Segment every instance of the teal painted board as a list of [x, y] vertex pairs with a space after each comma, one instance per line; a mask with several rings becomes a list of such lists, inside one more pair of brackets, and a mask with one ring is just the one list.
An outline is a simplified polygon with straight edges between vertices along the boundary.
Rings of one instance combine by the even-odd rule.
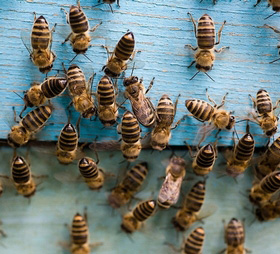
[[[0, 228], [7, 234], [7, 238], [0, 238], [0, 253], [11, 254], [33, 254], [37, 253], [46, 254], [62, 253], [66, 254], [71, 253], [62, 247], [69, 242], [69, 233], [64, 224], [70, 224], [74, 215], [78, 212], [82, 213], [86, 205], [88, 209], [88, 214], [91, 242], [103, 242], [103, 245], [95, 249], [91, 253], [110, 254], [151, 253], [175, 253], [164, 242], [169, 242], [179, 248], [183, 238], [189, 234], [194, 227], [203, 226], [206, 233], [203, 254], [215, 254], [225, 248], [223, 233], [223, 220], [229, 221], [232, 217], [245, 220], [245, 227], [246, 231], [245, 246], [255, 254], [262, 254], [266, 253], [275, 254], [279, 253], [279, 219], [269, 222], [260, 223], [254, 220], [254, 216], [251, 211], [252, 207], [247, 197], [242, 195], [251, 187], [252, 177], [251, 167], [236, 183], [231, 177], [217, 178], [224, 170], [224, 166], [221, 165], [223, 156], [220, 156], [213, 171], [206, 182], [206, 197], [202, 210], [205, 214], [215, 211], [208, 217], [203, 220], [204, 224], [197, 222], [183, 234], [176, 233], [171, 222], [172, 217], [176, 214], [176, 209], [172, 208], [165, 211], [159, 211], [147, 221], [142, 229], [129, 237], [120, 230], [121, 217], [139, 201], [133, 200], [130, 205], [114, 211], [107, 205], [107, 198], [111, 189], [116, 183], [116, 177], [108, 177], [101, 191], [91, 191], [82, 180], [77, 178], [79, 174], [76, 162], [66, 167], [61, 165], [51, 154], [55, 146], [47, 147], [32, 147], [29, 151], [29, 160], [32, 172], [36, 176], [48, 174], [47, 179], [37, 179], [36, 181], [41, 183], [36, 194], [29, 200], [16, 194], [15, 187], [4, 180], [4, 191], [0, 201], [0, 219], [3, 223]], [[160, 153], [143, 150], [138, 162], [147, 161], [149, 169], [146, 181], [136, 197], [144, 200], [157, 197], [162, 181], [159, 177], [164, 176], [167, 163], [171, 152], [165, 151]], [[106, 172], [118, 175], [122, 179], [127, 163], [118, 163], [123, 160], [121, 152], [99, 152], [100, 162], [99, 166]], [[10, 175], [10, 162], [13, 152], [11, 148], [1, 147], [0, 152], [1, 165], [0, 174]], [[186, 179], [182, 186], [182, 193], [186, 194], [197, 181], [202, 179], [193, 175], [190, 169], [190, 158], [186, 157], [188, 164]], [[26, 156], [26, 149], [20, 149], [17, 154]], [[93, 152], [86, 149], [85, 154], [94, 158]], [[176, 155], [184, 156], [184, 151], [175, 150]], [[181, 197], [177, 205], [180, 206]]]
[[[93, 34], [92, 46], [87, 53], [92, 62], [80, 55], [72, 62], [79, 65], [84, 71], [87, 79], [95, 70], [96, 74], [92, 90], [96, 91], [96, 86], [103, 74], [101, 70], [107, 59], [107, 55], [102, 45], [107, 45], [113, 48], [118, 40], [127, 30], [133, 31], [136, 42], [136, 49], [141, 51], [136, 58], [140, 66], [145, 63], [143, 67], [135, 70], [134, 74], [145, 79], [143, 84], [147, 87], [151, 79], [155, 76], [155, 84], [148, 94], [155, 106], [161, 95], [166, 92], [175, 101], [176, 97], [181, 94], [175, 121], [179, 120], [184, 114], [188, 113], [184, 105], [185, 99], [194, 98], [207, 100], [204, 89], [208, 88], [209, 93], [214, 100], [219, 102], [224, 94], [228, 91], [225, 107], [229, 111], [234, 110], [238, 120], [245, 118], [252, 109], [252, 103], [248, 97], [249, 93], [255, 96], [258, 89], [265, 88], [270, 94], [274, 104], [279, 97], [279, 62], [268, 64], [278, 57], [277, 46], [280, 36], [262, 25], [266, 23], [278, 27], [279, 13], [266, 20], [263, 19], [272, 13], [271, 8], [267, 8], [266, 0], [261, 2], [257, 7], [253, 7], [256, 1], [218, 1], [216, 5], [209, 1], [190, 0], [162, 1], [128, 1], [122, 0], [119, 7], [113, 4], [114, 13], [111, 13], [109, 6], [104, 4], [96, 7], [97, 1], [81, 0], [81, 6], [89, 19], [91, 28], [102, 20], [103, 24]], [[63, 61], [68, 68], [70, 60], [75, 56], [70, 44], [60, 45], [70, 30], [61, 8], [69, 9], [70, 5], [76, 3], [64, 0], [58, 1], [20, 1], [12, 0], [3, 2], [0, 9], [0, 31], [1, 37], [0, 60], [1, 88], [0, 138], [5, 139], [13, 122], [12, 106], [16, 107], [17, 114], [21, 111], [23, 104], [22, 100], [13, 91], [21, 94], [30, 87], [30, 83], [34, 81], [42, 82], [45, 76], [40, 73], [30, 60], [27, 52], [21, 40], [21, 29], [31, 29], [33, 21], [33, 12], [46, 17], [51, 27], [57, 22], [56, 31], [53, 36], [53, 49], [57, 56], [53, 69], [60, 69]], [[194, 60], [194, 53], [183, 46], [187, 44], [197, 45], [192, 24], [186, 12], [191, 12], [196, 21], [205, 13], [211, 15], [218, 29], [225, 19], [227, 21], [222, 34], [221, 43], [216, 47], [230, 46], [230, 49], [216, 55], [214, 67], [209, 73], [215, 82], [211, 81], [206, 75], [200, 73], [190, 82], [190, 78], [196, 73], [196, 67], [186, 68]], [[71, 100], [65, 92], [62, 96], [53, 100], [55, 111], [49, 121], [54, 125], [49, 125], [37, 135], [37, 139], [43, 141], [51, 141], [56, 140], [63, 126], [67, 121], [67, 114], [64, 110]], [[99, 120], [93, 121], [82, 119], [81, 124], [81, 141], [91, 142], [98, 134], [98, 140], [119, 140], [115, 126], [104, 129]], [[192, 118], [188, 117], [172, 134], [171, 145], [182, 145], [185, 139], [190, 145], [195, 143], [194, 138], [203, 124]], [[262, 146], [267, 142], [260, 128], [255, 124], [251, 124], [253, 133], [256, 139], [257, 146]], [[223, 131], [218, 145], [232, 145], [231, 132]], [[241, 134], [245, 132], [245, 122], [236, 124], [237, 131]], [[117, 101], [122, 102], [124, 87], [119, 79], [120, 96]], [[78, 114], [73, 113], [72, 122], [76, 122]], [[210, 135], [206, 141], [215, 141], [214, 135]], [[131, 109], [127, 101], [124, 105], [127, 109]], [[57, 71], [53, 70], [49, 75], [55, 75]], [[143, 135], [149, 130], [143, 127]], [[127, 70], [125, 75], [130, 75], [131, 70]], [[124, 113], [120, 108], [120, 116]]]

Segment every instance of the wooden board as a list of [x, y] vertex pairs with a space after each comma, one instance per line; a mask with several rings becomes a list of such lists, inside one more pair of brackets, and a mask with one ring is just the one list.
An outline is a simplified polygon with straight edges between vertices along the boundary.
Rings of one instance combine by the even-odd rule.
[[[258, 89], [265, 88], [270, 94], [274, 103], [279, 99], [279, 62], [268, 64], [278, 57], [277, 46], [279, 36], [271, 30], [262, 26], [266, 23], [276, 26], [280, 23], [278, 13], [267, 20], [263, 19], [272, 13], [265, 0], [254, 8], [255, 1], [227, 0], [219, 1], [214, 6], [211, 0], [206, 0], [201, 3], [197, 0], [153, 1], [144, 1], [140, 0], [130, 1], [121, 0], [119, 8], [113, 3], [114, 14], [110, 12], [109, 5], [92, 6], [98, 3], [93, 0], [81, 0], [81, 4], [90, 21], [92, 27], [102, 20], [103, 23], [93, 35], [92, 43], [96, 45], [89, 49], [87, 55], [93, 62], [80, 55], [73, 61], [83, 69], [88, 78], [94, 70], [97, 74], [94, 81], [94, 92], [97, 84], [103, 74], [101, 70], [106, 61], [107, 55], [102, 45], [107, 44], [114, 47], [119, 38], [128, 30], [133, 31], [136, 41], [136, 49], [141, 50], [136, 59], [145, 63], [143, 68], [134, 70], [134, 74], [145, 79], [143, 84], [147, 87], [151, 79], [155, 76], [155, 83], [148, 95], [155, 105], [162, 94], [167, 93], [175, 101], [177, 95], [181, 93], [176, 117], [176, 121], [188, 112], [183, 104], [187, 98], [195, 98], [207, 100], [204, 89], [208, 88], [209, 93], [214, 100], [219, 102], [225, 93], [229, 92], [225, 106], [227, 110], [235, 111], [238, 120], [244, 119], [252, 109], [252, 103], [248, 97], [249, 93], [255, 96]], [[53, 69], [61, 69], [62, 62], [69, 67], [69, 62], [75, 55], [72, 50], [70, 44], [60, 45], [70, 30], [61, 7], [68, 9], [76, 1], [44, 1], [40, 0], [20, 1], [12, 0], [2, 2], [0, 9], [1, 20], [0, 24], [1, 44], [0, 53], [0, 85], [1, 100], [0, 123], [0, 138], [5, 139], [13, 123], [12, 105], [19, 114], [23, 106], [22, 100], [13, 91], [21, 94], [30, 87], [30, 83], [34, 81], [42, 82], [45, 76], [39, 73], [32, 63], [20, 37], [21, 29], [28, 29], [32, 26], [34, 10], [39, 15], [44, 15], [51, 27], [57, 22], [56, 32], [54, 32], [53, 49], [58, 56]], [[217, 48], [230, 45], [230, 49], [218, 55], [213, 68], [209, 73], [215, 82], [211, 81], [205, 74], [199, 73], [194, 80], [189, 80], [196, 72], [195, 67], [187, 68], [193, 59], [193, 52], [183, 46], [187, 44], [196, 45], [192, 24], [186, 12], [192, 13], [196, 21], [205, 13], [211, 15], [218, 29], [225, 19], [227, 21], [222, 34], [221, 43]], [[70, 101], [70, 97], [66, 94], [53, 100], [55, 111], [50, 121], [55, 124], [47, 126], [37, 137], [38, 140], [49, 141], [56, 140], [62, 128], [67, 121], [66, 107]], [[118, 140], [119, 136], [114, 127], [104, 129], [99, 120], [93, 121], [83, 119], [81, 123], [81, 141], [91, 142], [97, 135], [99, 140]], [[170, 145], [183, 145], [184, 139], [190, 144], [194, 143], [194, 139], [202, 123], [189, 117], [174, 131]], [[257, 140], [257, 146], [262, 146], [267, 142], [261, 130], [256, 124], [251, 124], [251, 130]], [[232, 145], [231, 132], [222, 131], [219, 145]], [[240, 136], [245, 130], [245, 122], [236, 124], [236, 128]], [[73, 114], [72, 123], [76, 122], [78, 114]], [[124, 89], [120, 79], [119, 84], [120, 92]], [[215, 141], [214, 134], [206, 141]], [[55, 75], [57, 71], [52, 71], [49, 75]], [[130, 110], [130, 105], [126, 102], [125, 106]], [[144, 127], [142, 136], [148, 131]], [[130, 76], [130, 69], [125, 73]], [[120, 110], [120, 116], [124, 111]]]

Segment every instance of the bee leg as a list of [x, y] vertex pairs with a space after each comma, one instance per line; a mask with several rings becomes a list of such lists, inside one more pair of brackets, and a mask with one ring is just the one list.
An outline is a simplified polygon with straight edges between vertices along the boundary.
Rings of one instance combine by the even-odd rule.
[[262, 0], [257, 0], [256, 4], [253, 6], [256, 7], [261, 1]]
[[[110, 53], [108, 46], [102, 45], [102, 46], [105, 50], [106, 48], [107, 54], [108, 59], [109, 59], [111, 54], [113, 53], [111, 51]], [[104, 67], [103, 66], [103, 68], [104, 68]]]
[[23, 117], [22, 116], [23, 113], [27, 108], [26, 104], [20, 113], [19, 116], [22, 120]]
[[275, 27], [268, 25], [269, 24], [264, 24], [264, 27], [272, 29], [274, 32], [279, 33], [280, 33], [280, 30]]
[[195, 61], [192, 61], [190, 65], [186, 67], [189, 68], [197, 61], [193, 60]]
[[193, 23], [195, 36], [197, 39], [197, 30], [195, 20], [194, 21], [193, 17], [190, 12], [186, 13], [188, 14], [192, 23]]
[[218, 0], [213, 0], [213, 4], [215, 5], [217, 1]]
[[64, 42], [61, 43], [63, 44], [68, 41], [72, 34], [72, 32], [71, 32], [64, 41]]
[[17, 121], [16, 116], [16, 114], [15, 107], [13, 107], [14, 118], [14, 122], [19, 123], [19, 121]]
[[224, 51], [225, 49], [229, 49], [231, 47], [227, 46], [224, 46], [219, 49], [216, 49], [216, 48], [213, 50], [217, 53], [220, 53]]
[[154, 82], [155, 77], [154, 76], [150, 83], [148, 88], [145, 93], [146, 95], [152, 87]]
[[184, 141], [184, 144], [188, 147], [186, 148], [190, 151], [189, 152], [191, 158], [197, 157], [193, 154], [192, 148], [188, 145], [186, 141]]
[[36, 19], [36, 12], [34, 11], [33, 13], [34, 17], [34, 22]]
[[218, 31], [218, 41], [214, 44], [217, 45], [220, 43], [221, 35], [223, 29], [226, 22], [225, 20], [222, 25]]
[[224, 106], [225, 101], [227, 94], [228, 96], [228, 91], [223, 97], [220, 105], [216, 107], [218, 108], [216, 109], [222, 108], [220, 107]]
[[[198, 47], [194, 47], [190, 44], [187, 44], [183, 47], [187, 47], [193, 50], [194, 51], [195, 51], [199, 48]], [[195, 61], [194, 60], [194, 62], [195, 62]]]
[[181, 119], [180, 118], [172, 128], [171, 126], [171, 130], [173, 130], [178, 127], [178, 126], [181, 122], [182, 121], [186, 119], [187, 115], [184, 115]]
[[102, 23], [102, 20], [100, 23], [96, 25], [91, 29], [90, 28], [90, 32], [94, 32]]
[[256, 105], [257, 103], [256, 99], [249, 94], [249, 96], [253, 102], [253, 106], [255, 110], [256, 109]]
[[176, 115], [177, 107], [179, 98], [181, 95], [182, 94], [178, 94], [174, 107], [174, 117]]
[[78, 135], [78, 140], [80, 137], [80, 125], [81, 119], [81, 115], [80, 115], [77, 121], [76, 126], [77, 131]]
[[117, 0], [117, 6], [120, 7], [119, 0]]
[[278, 106], [279, 102], [280, 104], [280, 99], [279, 101], [278, 99], [274, 107], [273, 108], [274, 111]]
[[208, 93], [208, 89], [206, 87], [206, 95], [209, 101], [215, 105], [212, 106], [216, 107], [217, 105], [213, 99], [211, 99]]
[[79, 8], [80, 9], [81, 8], [80, 4], [80, 0], [77, 0], [77, 5]]

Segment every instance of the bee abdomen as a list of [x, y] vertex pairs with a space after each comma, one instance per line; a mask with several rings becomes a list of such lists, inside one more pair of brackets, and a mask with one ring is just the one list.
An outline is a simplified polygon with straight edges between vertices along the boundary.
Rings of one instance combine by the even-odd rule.
[[84, 219], [81, 215], [77, 213], [74, 217], [72, 224], [72, 230], [71, 234], [73, 243], [76, 244], [81, 245], [87, 243], [88, 239], [88, 227]]
[[52, 106], [46, 105], [48, 106], [41, 106], [30, 112], [22, 119], [22, 124], [29, 132], [34, 131], [34, 132], [41, 128], [49, 118], [51, 115], [53, 109]]
[[202, 227], [198, 227], [190, 233], [184, 244], [184, 253], [187, 254], [198, 254], [202, 253], [202, 249], [205, 236], [205, 233], [203, 228]]
[[215, 41], [215, 30], [214, 23], [212, 19], [209, 15], [205, 14], [198, 20], [197, 37], [198, 47], [202, 49], [211, 49], [214, 47]]
[[185, 200], [185, 205], [188, 209], [189, 210], [194, 212], [198, 212], [203, 204], [205, 196], [205, 182], [199, 181], [194, 185], [188, 194]]
[[97, 92], [99, 96], [100, 105], [105, 105], [103, 106], [112, 105], [115, 101], [115, 94], [113, 85], [110, 79], [106, 76], [103, 76], [98, 85], [98, 89]]
[[226, 231], [226, 235], [225, 240], [226, 238], [226, 243], [231, 246], [236, 247], [244, 243], [244, 238], [245, 238], [244, 234], [244, 230], [242, 222], [234, 218], [228, 223], [228, 225]]
[[48, 24], [46, 20], [43, 16], [40, 16], [40, 17], [36, 19], [33, 25], [31, 36], [31, 44], [33, 49], [37, 49], [41, 50], [46, 49], [48, 48], [51, 40], [51, 35]]
[[275, 171], [277, 172], [273, 172], [268, 175], [260, 182], [260, 186], [263, 191], [267, 193], [273, 193], [277, 191], [280, 187], [280, 171]]
[[52, 98], [59, 95], [60, 94], [64, 91], [67, 85], [67, 80], [63, 78], [50, 77], [42, 83], [41, 88], [43, 93], [45, 97], [50, 98]]
[[268, 149], [268, 155], [269, 157], [272, 156], [279, 161], [280, 159], [280, 135], [271, 145]]
[[156, 202], [153, 200], [148, 200], [150, 201], [146, 201], [139, 204], [137, 206], [133, 211], [133, 215], [137, 220], [141, 222], [145, 220], [152, 215], [155, 210], [156, 206]]
[[85, 90], [86, 92], [86, 84], [85, 77], [82, 71], [77, 65], [74, 64], [70, 66], [67, 72], [68, 81], [68, 85], [70, 92], [74, 95], [81, 95]]
[[254, 140], [252, 135], [248, 133], [247, 133], [240, 139], [236, 147], [235, 154], [235, 158], [240, 161], [246, 161], [250, 159], [253, 155], [254, 151]]
[[92, 159], [88, 158], [82, 158], [79, 162], [79, 168], [81, 175], [85, 178], [92, 178], [94, 179], [98, 177], [98, 169], [96, 164]]
[[69, 123], [70, 124], [66, 124], [64, 128], [62, 130], [59, 137], [58, 144], [58, 145], [61, 150], [68, 151], [73, 151], [76, 149], [78, 142], [78, 136], [76, 131], [73, 125]]
[[138, 122], [136, 118], [131, 112], [127, 111], [124, 115], [122, 120], [121, 129], [122, 138], [124, 142], [129, 143], [136, 143], [140, 138], [140, 127]]
[[257, 112], [258, 110], [259, 114], [263, 114], [268, 113], [272, 111], [272, 102], [270, 97], [267, 91], [263, 89], [260, 89], [257, 93]]
[[206, 168], [213, 166], [215, 158], [215, 152], [213, 146], [211, 144], [207, 144], [209, 145], [204, 146], [199, 152], [196, 159], [196, 162], [199, 167]]
[[174, 117], [174, 112], [175, 114], [174, 106], [171, 100], [168, 95], [163, 95], [159, 101], [158, 105], [157, 106], [157, 114], [161, 122], [166, 122], [166, 121], [172, 124]]
[[186, 100], [185, 104], [190, 113], [193, 114], [194, 117], [201, 121], [210, 121], [212, 117], [214, 112], [214, 108], [208, 103], [206, 101], [194, 99], [190, 99], [192, 100]]
[[83, 11], [76, 6], [71, 6], [69, 14], [69, 21], [71, 28], [74, 33], [83, 33], [88, 31], [89, 29], [88, 19], [87, 18]]
[[13, 161], [12, 168], [12, 177], [15, 183], [21, 184], [22, 183], [27, 183], [30, 179], [31, 176], [29, 167], [25, 160], [21, 157], [17, 156]]
[[132, 54], [134, 50], [135, 43], [134, 36], [132, 32], [128, 32], [121, 38], [116, 46], [114, 53], [115, 53], [116, 57], [117, 57], [122, 60], [128, 60]]

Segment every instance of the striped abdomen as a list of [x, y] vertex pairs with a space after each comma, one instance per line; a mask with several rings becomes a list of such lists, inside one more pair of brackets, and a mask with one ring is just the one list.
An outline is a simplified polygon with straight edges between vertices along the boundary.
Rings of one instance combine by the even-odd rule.
[[188, 211], [197, 212], [198, 212], [203, 204], [205, 196], [205, 182], [199, 181], [194, 185], [186, 197], [184, 201], [184, 207], [188, 209]]
[[123, 181], [122, 180], [122, 184], [126, 190], [134, 192], [138, 190], [138, 189], [143, 183], [146, 177], [148, 172], [147, 163], [145, 162], [135, 165], [131, 170], [130, 169], [127, 173]]
[[215, 151], [212, 145], [210, 144], [203, 146], [199, 151], [194, 161], [193, 166], [196, 164], [196, 165], [194, 168], [194, 173], [198, 175], [203, 175], [207, 174], [211, 171], [215, 161], [215, 155], [216, 157]]
[[41, 16], [35, 20], [33, 26], [31, 36], [31, 44], [33, 49], [38, 50], [43, 50], [48, 48], [51, 42], [51, 32], [50, 32], [48, 23], [44, 17], [42, 16]]
[[97, 92], [99, 100], [99, 104], [103, 106], [109, 106], [115, 103], [115, 93], [113, 85], [111, 80], [107, 75], [103, 76], [98, 84]]
[[97, 166], [97, 165], [93, 159], [86, 157], [80, 160], [78, 165], [79, 167], [80, 172], [83, 177], [86, 178], [96, 179], [97, 178], [99, 174], [99, 170]]
[[203, 228], [201, 227], [199, 227], [194, 230], [193, 230], [185, 241], [184, 244], [184, 254], [201, 254], [202, 252], [203, 244], [205, 236], [205, 233]]
[[73, 219], [71, 233], [72, 243], [79, 245], [82, 245], [88, 242], [88, 227], [86, 222], [84, 218], [78, 212], [74, 217]]
[[41, 89], [43, 93], [46, 98], [52, 98], [59, 95], [60, 94], [64, 91], [67, 85], [67, 80], [64, 78], [50, 77], [44, 81], [41, 85]]
[[261, 180], [260, 185], [261, 189], [266, 193], [271, 193], [271, 194], [279, 190], [280, 186], [280, 171], [276, 171], [271, 173]]
[[68, 68], [67, 74], [68, 82], [68, 87], [71, 94], [73, 96], [81, 95], [83, 93], [87, 91], [86, 80], [84, 75], [82, 71], [77, 65], [73, 64]]
[[12, 163], [12, 177], [15, 183], [19, 184], [23, 184], [29, 182], [31, 178], [31, 174], [29, 166], [23, 157], [18, 156], [16, 157], [15, 157]]
[[140, 127], [138, 122], [136, 118], [131, 112], [127, 111], [123, 116], [122, 120], [121, 127], [122, 140], [127, 143], [135, 143], [139, 141], [140, 137]]
[[132, 32], [128, 32], [120, 39], [116, 46], [114, 53], [116, 56], [118, 58], [122, 60], [128, 60], [131, 56], [133, 54], [135, 43], [134, 36]]
[[203, 122], [206, 121], [210, 121], [214, 113], [214, 107], [205, 101], [196, 99], [190, 99], [192, 100], [187, 100], [186, 99], [185, 104], [190, 113], [198, 120]]
[[49, 105], [45, 105], [47, 106], [41, 106], [30, 112], [22, 119], [21, 124], [27, 131], [31, 132], [35, 132], [42, 128], [43, 126], [49, 118], [51, 116], [53, 108]]
[[226, 230], [225, 235], [226, 233], [225, 238], [226, 244], [233, 247], [236, 247], [244, 244], [244, 241], [245, 237], [243, 225], [241, 221], [234, 218], [232, 218], [228, 224]]
[[260, 115], [267, 113], [268, 113], [272, 112], [273, 108], [272, 107], [272, 102], [270, 97], [267, 91], [263, 89], [260, 89], [257, 93], [257, 99], [256, 97], [257, 103], [257, 110]]
[[250, 160], [252, 157], [253, 156], [255, 143], [253, 137], [250, 133], [247, 133], [240, 139], [234, 151], [234, 155], [235, 159], [239, 162], [246, 161]]
[[214, 23], [212, 19], [208, 14], [204, 14], [199, 20], [198, 22], [197, 33], [197, 39], [198, 47], [201, 49], [211, 49], [214, 47], [215, 41], [215, 28]]
[[156, 109], [159, 120], [159, 123], [162, 124], [170, 126], [173, 123], [175, 111], [174, 106], [171, 100], [168, 95], [164, 94], [160, 99], [159, 101]]
[[58, 148], [59, 148], [64, 151], [73, 151], [77, 148], [78, 142], [78, 137], [77, 132], [73, 125], [69, 123], [67, 124], [66, 124], [62, 130], [58, 139]]
[[133, 215], [137, 220], [141, 222], [145, 220], [151, 216], [154, 212], [156, 207], [156, 201], [152, 200], [147, 200], [149, 201], [145, 201], [137, 205], [135, 209], [132, 211]]
[[273, 160], [278, 164], [280, 161], [280, 136], [275, 140], [274, 141], [268, 149], [266, 153], [267, 158]]
[[69, 21], [71, 28], [73, 32], [78, 34], [87, 32], [89, 29], [88, 19], [87, 18], [83, 11], [77, 6], [73, 6], [73, 4], [70, 9], [69, 16]]

